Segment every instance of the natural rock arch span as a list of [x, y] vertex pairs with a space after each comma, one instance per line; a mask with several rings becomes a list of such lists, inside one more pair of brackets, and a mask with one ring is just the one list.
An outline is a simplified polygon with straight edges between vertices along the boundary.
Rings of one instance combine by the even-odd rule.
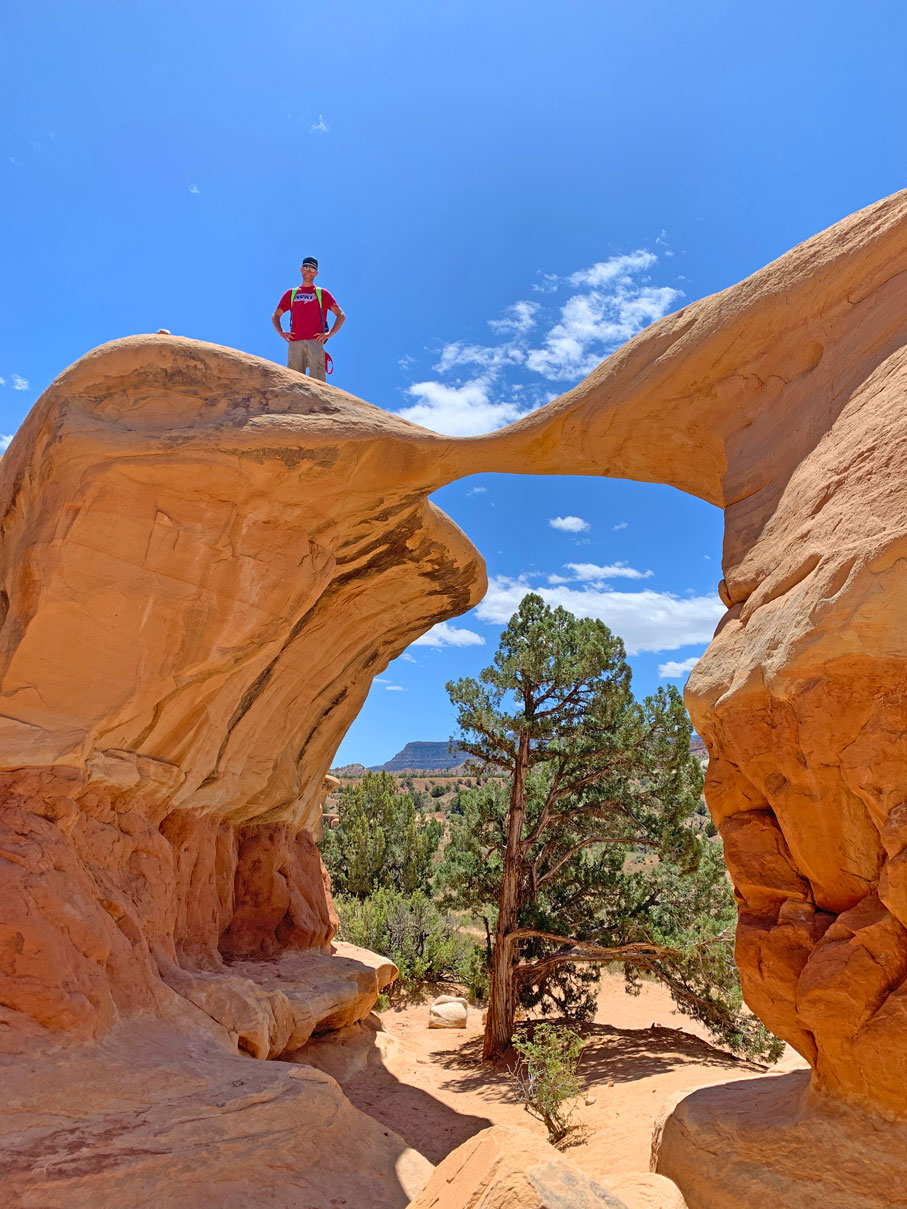
[[126, 1018], [170, 1014], [187, 999], [261, 1056], [281, 1053], [306, 1030], [263, 983], [254, 959], [326, 947], [335, 926], [313, 846], [323, 773], [375, 676], [423, 630], [470, 608], [485, 591], [481, 556], [427, 497], [440, 485], [476, 471], [597, 474], [668, 483], [725, 508], [723, 599], [729, 609], [687, 689], [689, 707], [711, 753], [706, 797], [722, 832], [740, 903], [739, 959], [749, 1003], [812, 1062], [818, 1089], [877, 1111], [907, 1116], [907, 817], [901, 772], [907, 715], [904, 692], [907, 501], [899, 453], [907, 431], [907, 193], [898, 194], [847, 219], [726, 291], [652, 325], [565, 396], [507, 429], [478, 439], [441, 438], [343, 393], [241, 353], [166, 336], [131, 338], [93, 351], [64, 373], [40, 399], [0, 463], [0, 759], [5, 800], [0, 885], [7, 952], [0, 979], [6, 1050], [102, 1038]]

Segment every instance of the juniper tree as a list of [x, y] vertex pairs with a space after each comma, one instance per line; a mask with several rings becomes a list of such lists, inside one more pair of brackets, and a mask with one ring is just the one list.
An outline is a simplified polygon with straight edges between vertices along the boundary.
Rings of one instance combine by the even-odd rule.
[[480, 791], [462, 794], [464, 817], [454, 821], [437, 883], [449, 903], [486, 914], [491, 952], [491, 980], [484, 1046], [484, 1057], [497, 1057], [510, 1044], [517, 1002], [582, 987], [582, 966], [622, 962], [632, 989], [644, 972], [665, 981], [679, 1006], [705, 1022], [736, 1049], [773, 1054], [778, 1043], [744, 1012], [732, 955], [734, 903], [717, 847], [689, 825], [702, 790], [702, 768], [690, 754], [691, 724], [676, 688], [661, 689], [641, 703], [634, 699], [623, 644], [601, 621], [578, 618], [530, 593], [523, 600], [502, 635], [493, 663], [476, 679], [462, 679], [447, 685], [460, 730], [452, 741], [484, 768], [505, 773], [510, 786], [489, 783]]
[[411, 894], [430, 887], [434, 859], [443, 831], [443, 825], [418, 815], [411, 796], [399, 793], [394, 777], [384, 771], [368, 774], [356, 785], [341, 789], [338, 826], [326, 833], [321, 846], [322, 856], [335, 892], [363, 899], [380, 888]]

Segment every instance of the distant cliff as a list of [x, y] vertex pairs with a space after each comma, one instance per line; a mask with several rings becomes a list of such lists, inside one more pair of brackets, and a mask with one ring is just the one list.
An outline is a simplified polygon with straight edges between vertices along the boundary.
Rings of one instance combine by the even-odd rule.
[[390, 772], [398, 772], [407, 770], [444, 771], [460, 766], [469, 758], [468, 753], [461, 751], [451, 752], [447, 741], [435, 742], [410, 742], [393, 758], [377, 768]]

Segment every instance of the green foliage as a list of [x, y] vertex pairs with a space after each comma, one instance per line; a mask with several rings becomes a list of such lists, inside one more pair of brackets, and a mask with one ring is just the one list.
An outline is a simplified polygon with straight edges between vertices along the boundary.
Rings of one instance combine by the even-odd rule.
[[583, 1084], [576, 1071], [584, 1043], [580, 1034], [569, 1028], [556, 1028], [548, 1024], [538, 1024], [514, 1037], [512, 1045], [519, 1058], [510, 1072], [519, 1096], [529, 1113], [545, 1123], [551, 1142], [558, 1142], [569, 1132], [572, 1109], [566, 1106], [583, 1092]]
[[398, 793], [394, 777], [385, 772], [367, 774], [358, 785], [346, 787], [340, 792], [338, 826], [326, 833], [321, 846], [322, 857], [331, 877], [333, 890], [340, 895], [350, 895], [363, 899], [380, 887], [411, 894], [430, 885], [435, 855], [443, 832], [443, 824], [418, 816], [411, 795]]
[[431, 798], [441, 798], [447, 791], [445, 787], [438, 784], [434, 784], [431, 789], [430, 794]]
[[476, 680], [464, 679], [447, 685], [461, 729], [452, 742], [487, 767], [506, 770], [510, 783], [488, 780], [481, 789], [460, 792], [463, 817], [455, 817], [435, 883], [444, 903], [482, 916], [498, 905], [498, 944], [503, 935], [514, 938], [511, 974], [516, 997], [524, 1003], [580, 1020], [591, 1013], [596, 972], [587, 963], [623, 962], [631, 991], [649, 974], [667, 984], [680, 1009], [703, 1021], [724, 1043], [741, 1052], [774, 1058], [781, 1044], [744, 1012], [733, 954], [734, 902], [717, 843], [702, 836], [696, 818], [704, 778], [700, 764], [690, 753], [691, 723], [676, 688], [661, 689], [640, 703], [633, 698], [623, 644], [599, 621], [578, 618], [529, 594], [504, 631], [493, 663]]
[[367, 898], [337, 897], [334, 901], [341, 923], [339, 936], [344, 940], [389, 957], [400, 970], [399, 986], [410, 989], [424, 982], [453, 981], [467, 983], [474, 958], [475, 942], [460, 932], [452, 918], [438, 909], [424, 892], [401, 893], [383, 887]]

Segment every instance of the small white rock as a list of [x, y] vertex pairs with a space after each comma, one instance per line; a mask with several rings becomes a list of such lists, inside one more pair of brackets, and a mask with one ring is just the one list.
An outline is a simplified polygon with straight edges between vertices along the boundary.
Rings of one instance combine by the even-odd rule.
[[429, 1028], [441, 1028], [462, 1029], [466, 1028], [467, 1021], [468, 1003], [464, 997], [443, 995], [436, 998], [429, 1010]]

